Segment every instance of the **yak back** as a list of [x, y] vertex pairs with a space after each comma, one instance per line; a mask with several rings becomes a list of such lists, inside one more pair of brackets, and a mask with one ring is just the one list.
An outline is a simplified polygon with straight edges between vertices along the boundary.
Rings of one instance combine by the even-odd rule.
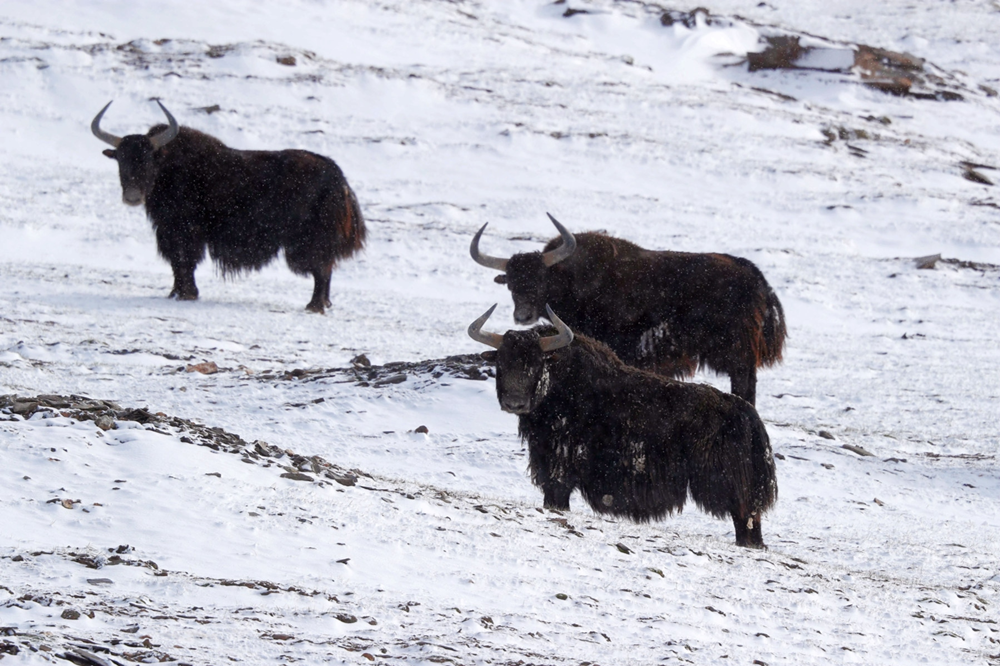
[[585, 500], [596, 512], [626, 517], [641, 522], [659, 519], [683, 508], [689, 489], [699, 507], [720, 518], [741, 507], [761, 513], [774, 503], [777, 494], [773, 461], [767, 434], [752, 404], [707, 385], [680, 382], [623, 363], [607, 345], [579, 333], [570, 347], [551, 353], [548, 365], [551, 386], [547, 396], [531, 414], [519, 416], [519, 432], [529, 447], [529, 466], [534, 482], [556, 478], [569, 486], [579, 488]]
[[[667, 355], [671, 365], [688, 368], [688, 375], [700, 366], [727, 373], [746, 358], [755, 359], [757, 368], [780, 362], [786, 331], [780, 303], [758, 268], [750, 260], [725, 254], [646, 250], [631, 242], [596, 232], [576, 234], [577, 248], [573, 255], [548, 269], [547, 302], [573, 330], [606, 342], [625, 362], [652, 369]], [[546, 244], [545, 252], [561, 244], [558, 237]]]
[[[335, 161], [305, 150], [247, 151], [230, 148], [214, 137], [188, 127], [181, 127], [178, 136], [157, 152], [157, 178], [146, 204], [147, 214], [160, 237], [178, 235], [192, 242], [203, 241], [225, 275], [262, 268], [284, 247], [289, 266], [295, 272], [306, 275], [319, 257], [332, 264], [364, 247], [365, 229], [357, 201]], [[165, 129], [165, 125], [151, 127], [149, 136]]]

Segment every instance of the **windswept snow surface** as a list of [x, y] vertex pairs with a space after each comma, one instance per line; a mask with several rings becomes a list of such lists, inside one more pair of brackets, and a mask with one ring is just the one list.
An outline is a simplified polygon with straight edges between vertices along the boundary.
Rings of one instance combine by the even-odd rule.
[[[996, 183], [1000, 174], [1000, 6], [985, 0], [897, 3], [721, 0], [707, 7], [717, 20], [662, 26], [656, 5], [572, 0], [569, 5], [521, 0], [255, 1], [4, 0], [0, 19], [0, 394], [89, 396], [239, 435], [246, 453], [203, 446], [183, 428], [120, 417], [109, 431], [71, 410], [39, 409], [26, 420], [8, 409], [0, 418], [0, 655], [16, 663], [114, 663], [805, 664], [1000, 664], [1000, 486], [996, 458], [1000, 441], [1000, 198], [995, 187], [963, 179], [968, 167]], [[690, 510], [659, 524], [639, 525], [596, 517], [576, 496], [567, 515], [541, 511], [512, 416], [499, 412], [492, 382], [404, 366], [400, 383], [358, 382], [346, 368], [362, 352], [376, 365], [479, 352], [464, 328], [495, 301], [494, 331], [511, 325], [511, 298], [467, 253], [473, 231], [489, 221], [482, 249], [496, 255], [533, 250], [554, 234], [545, 211], [575, 230], [602, 229], [650, 248], [726, 252], [752, 259], [784, 303], [790, 334], [784, 365], [759, 373], [758, 406], [778, 455], [780, 501], [763, 522], [767, 552], [737, 549], [730, 524]], [[261, 272], [226, 281], [205, 263], [198, 272], [199, 302], [167, 301], [171, 278], [142, 211], [122, 205], [116, 169], [88, 128], [93, 115], [111, 98], [103, 127], [122, 136], [163, 120], [152, 98], [160, 97], [179, 120], [241, 148], [303, 148], [334, 157], [358, 194], [369, 225], [368, 249], [333, 273], [333, 306], [324, 317], [303, 312], [312, 286], [277, 262]], [[744, 57], [769, 29], [911, 52], [963, 88], [963, 101], [943, 102], [886, 96], [847, 77], [815, 72], [748, 72]], [[326, 462], [356, 472], [353, 486], [323, 476]], [[948, 260], [918, 271], [912, 258], [938, 253]], [[255, 440], [292, 455], [251, 456]], [[185, 370], [212, 361], [216, 375]], [[725, 388], [726, 378], [696, 377]]]

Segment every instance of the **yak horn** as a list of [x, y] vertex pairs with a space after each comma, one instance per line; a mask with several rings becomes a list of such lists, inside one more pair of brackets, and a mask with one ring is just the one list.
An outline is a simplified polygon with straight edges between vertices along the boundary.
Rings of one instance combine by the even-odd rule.
[[475, 235], [470, 246], [470, 253], [475, 262], [483, 266], [505, 272], [508, 260], [481, 254], [478, 247], [479, 241], [488, 223], [485, 223]]
[[152, 144], [155, 150], [161, 148], [176, 137], [179, 132], [179, 127], [175, 119], [161, 102], [157, 99], [156, 101], [166, 116], [168, 120], [169, 125], [167, 129], [150, 138]]
[[574, 339], [574, 335], [571, 329], [561, 320], [556, 316], [548, 305], [546, 305], [547, 318], [551, 321], [558, 331], [558, 335], [542, 338], [538, 341], [543, 352], [550, 352], [570, 345]]
[[563, 241], [561, 245], [554, 249], [543, 254], [543, 263], [547, 268], [566, 259], [572, 255], [576, 247], [576, 241], [574, 236], [550, 214], [546, 213], [560, 233]]
[[471, 324], [468, 329], [468, 333], [471, 338], [495, 349], [499, 349], [503, 341], [503, 336], [495, 333], [481, 331], [482, 326], [491, 315], [497, 306], [497, 304], [495, 304]]
[[92, 122], [91, 127], [93, 134], [99, 139], [107, 143], [113, 147], [117, 148], [122, 140], [122, 138], [106, 132], [100, 128], [100, 122], [104, 114], [111, 104], [113, 100], [107, 103], [95, 117]]

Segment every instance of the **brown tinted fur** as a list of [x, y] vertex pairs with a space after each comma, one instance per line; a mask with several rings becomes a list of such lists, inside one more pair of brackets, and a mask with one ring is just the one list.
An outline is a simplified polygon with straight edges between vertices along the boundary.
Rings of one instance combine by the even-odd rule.
[[626, 365], [606, 345], [580, 334], [569, 347], [544, 355], [537, 345], [540, 335], [552, 334], [546, 326], [525, 331], [508, 331], [496, 355], [498, 400], [505, 407], [509, 386], [519, 391], [530, 384], [530, 412], [519, 416], [519, 432], [529, 447], [529, 469], [534, 483], [543, 490], [545, 506], [567, 511], [572, 490], [579, 489], [593, 510], [644, 522], [661, 518], [683, 508], [689, 491], [698, 506], [715, 517], [732, 517], [738, 546], [763, 547], [760, 518], [778, 498], [775, 469], [766, 429], [751, 404], [706, 385], [684, 383]]
[[[546, 302], [573, 330], [606, 342], [624, 362], [672, 377], [690, 376], [699, 366], [730, 375], [733, 393], [755, 403], [756, 368], [780, 363], [786, 332], [783, 310], [778, 299], [757, 267], [750, 261], [728, 255], [646, 250], [630, 242], [598, 233], [576, 234], [577, 248], [573, 255], [549, 268], [542, 267], [540, 253], [514, 255], [507, 263], [506, 280], [517, 302], [518, 293], [530, 293], [541, 315]], [[547, 244], [544, 251], [550, 251], [563, 242], [558, 237]]]

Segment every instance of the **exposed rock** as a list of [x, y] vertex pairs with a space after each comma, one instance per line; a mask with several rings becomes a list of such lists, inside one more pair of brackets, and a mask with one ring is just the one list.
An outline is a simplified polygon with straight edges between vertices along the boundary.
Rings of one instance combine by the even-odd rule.
[[211, 361], [195, 364], [190, 364], [186, 366], [185, 371], [189, 373], [194, 372], [209, 375], [218, 373], [220, 370], [216, 363]]
[[962, 88], [944, 72], [931, 71], [925, 60], [907, 53], [896, 52], [861, 44], [842, 44], [826, 43], [811, 37], [804, 46], [802, 36], [791, 34], [774, 34], [764, 36], [764, 49], [747, 54], [748, 71], [752, 72], [763, 70], [797, 70], [833, 73], [856, 79], [865, 86], [894, 95], [944, 101], [961, 101], [965, 96], [954, 88]]
[[303, 473], [297, 472], [288, 472], [281, 474], [281, 478], [287, 478], [292, 480], [301, 481], [312, 482], [315, 480], [313, 477]]

